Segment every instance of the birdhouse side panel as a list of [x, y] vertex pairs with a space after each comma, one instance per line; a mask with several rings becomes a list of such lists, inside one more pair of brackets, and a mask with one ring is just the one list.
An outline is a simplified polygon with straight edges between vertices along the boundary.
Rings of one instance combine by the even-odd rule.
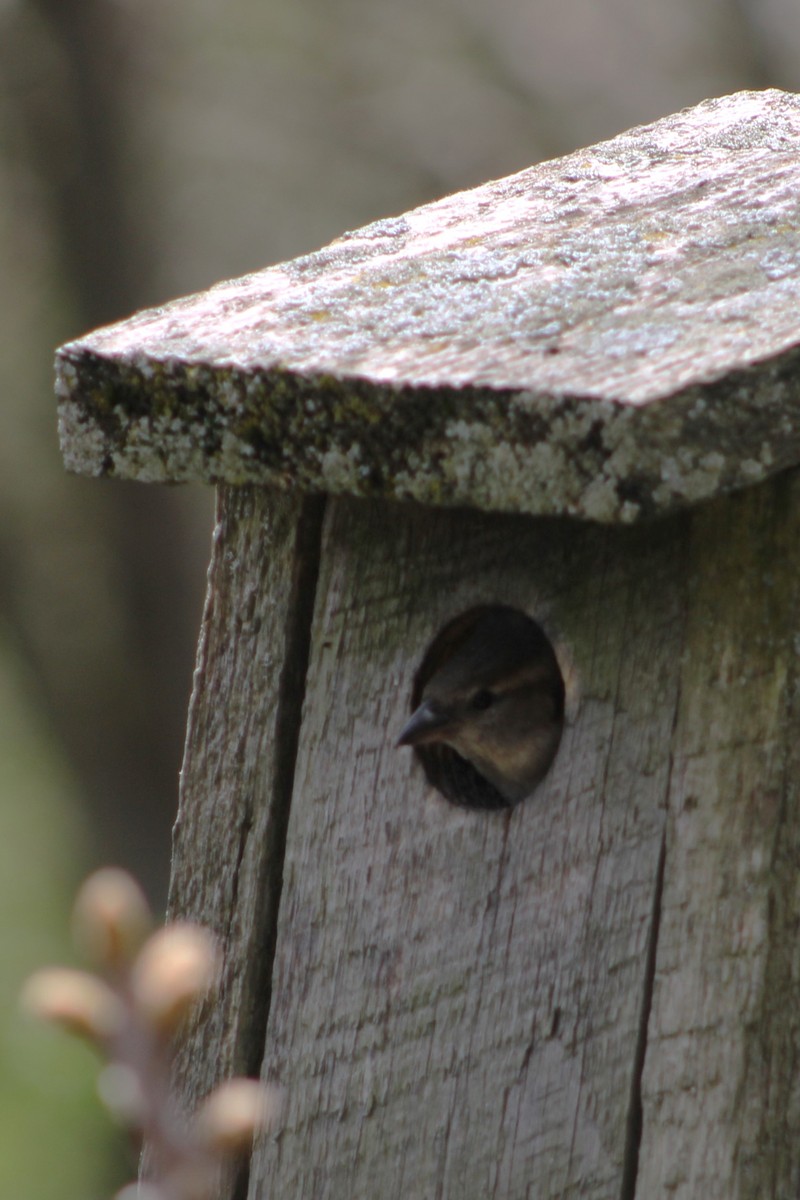
[[169, 915], [203, 922], [217, 934], [223, 961], [219, 989], [183, 1034], [177, 1083], [185, 1106], [191, 1110], [217, 1082], [235, 1073], [257, 1074], [262, 1056], [279, 886], [317, 566], [321, 509], [319, 503], [261, 488], [222, 488], [219, 496], [208, 587], [192, 695], [174, 841]]

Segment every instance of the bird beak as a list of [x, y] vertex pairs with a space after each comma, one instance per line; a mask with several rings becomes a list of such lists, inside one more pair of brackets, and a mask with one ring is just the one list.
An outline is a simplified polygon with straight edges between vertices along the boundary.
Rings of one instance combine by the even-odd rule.
[[438, 732], [449, 724], [451, 719], [451, 714], [443, 710], [431, 701], [424, 701], [415, 711], [401, 733], [397, 743], [398, 746], [409, 745], [414, 746], [419, 744], [438, 740]]

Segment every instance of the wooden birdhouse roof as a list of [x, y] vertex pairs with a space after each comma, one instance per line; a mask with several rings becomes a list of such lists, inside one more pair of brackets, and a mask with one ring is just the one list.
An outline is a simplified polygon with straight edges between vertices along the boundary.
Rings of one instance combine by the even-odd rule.
[[716, 99], [578, 152], [347, 234], [322, 250], [135, 316], [64, 346], [57, 359], [62, 447], [68, 467], [78, 472], [154, 481], [250, 482], [495, 510], [578, 515], [602, 521], [634, 521], [762, 480], [800, 458], [800, 96], [765, 90]]

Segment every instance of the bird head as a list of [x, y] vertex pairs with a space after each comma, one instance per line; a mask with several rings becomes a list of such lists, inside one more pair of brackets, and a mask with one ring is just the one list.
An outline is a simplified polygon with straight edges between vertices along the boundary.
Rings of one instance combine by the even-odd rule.
[[525, 614], [508, 606], [492, 605], [470, 610], [444, 628], [430, 648], [415, 682], [414, 710], [397, 743], [414, 747], [425, 764], [426, 748], [445, 746], [466, 761], [497, 791], [506, 805], [514, 805], [531, 793], [550, 767], [560, 742], [564, 712], [564, 684], [553, 648], [540, 626]]

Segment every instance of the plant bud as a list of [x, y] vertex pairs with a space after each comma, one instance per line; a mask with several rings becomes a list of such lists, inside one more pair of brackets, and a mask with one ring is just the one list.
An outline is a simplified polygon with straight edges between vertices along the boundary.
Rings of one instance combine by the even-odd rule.
[[168, 1200], [166, 1193], [160, 1188], [152, 1184], [134, 1182], [127, 1185], [121, 1190], [115, 1194], [114, 1200]]
[[195, 1002], [204, 996], [214, 982], [218, 970], [216, 947], [212, 935], [204, 928], [186, 923], [176, 923], [165, 927], [150, 936], [140, 952], [133, 967], [131, 979], [133, 995], [139, 1012], [160, 1032], [172, 1032]]
[[205, 1145], [218, 1153], [231, 1154], [247, 1151], [255, 1135], [264, 1131], [272, 1125], [277, 1116], [279, 1105], [278, 1091], [252, 1079], [236, 1078], [219, 1085], [207, 1098], [197, 1113], [197, 1130]]
[[117, 968], [132, 960], [150, 931], [152, 923], [151, 913], [145, 896], [138, 884], [127, 872], [117, 868], [104, 868], [91, 875], [85, 882], [78, 893], [73, 912], [73, 929], [75, 941], [93, 962], [107, 968]]
[[119, 1033], [125, 1021], [124, 1008], [114, 992], [103, 981], [88, 973], [66, 968], [45, 968], [34, 973], [25, 983], [21, 996], [22, 1007], [28, 1012], [97, 1043], [105, 1043]]
[[141, 1127], [146, 1117], [146, 1099], [144, 1095], [140, 1078], [132, 1067], [120, 1062], [112, 1062], [101, 1071], [96, 1085], [101, 1099], [113, 1116], [121, 1125], [132, 1128]]

